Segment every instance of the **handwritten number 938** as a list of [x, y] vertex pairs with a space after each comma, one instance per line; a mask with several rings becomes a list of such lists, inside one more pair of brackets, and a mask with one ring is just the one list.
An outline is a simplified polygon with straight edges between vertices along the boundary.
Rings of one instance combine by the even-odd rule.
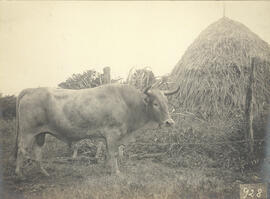
[[255, 191], [254, 189], [249, 189], [245, 187], [243, 190], [244, 196], [243, 194], [243, 199], [248, 198], [261, 198], [262, 194], [262, 191], [264, 191], [260, 188]]

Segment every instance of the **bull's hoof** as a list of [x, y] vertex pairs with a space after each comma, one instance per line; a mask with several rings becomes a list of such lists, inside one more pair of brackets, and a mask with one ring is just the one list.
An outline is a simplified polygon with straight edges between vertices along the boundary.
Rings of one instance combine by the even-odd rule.
[[15, 171], [15, 176], [18, 177], [22, 177], [22, 173], [20, 169], [16, 168]]
[[115, 174], [116, 172], [116, 175], [120, 175], [121, 174], [120, 170], [116, 170]]
[[118, 170], [119, 171], [116, 171], [115, 175], [121, 179], [125, 179], [123, 178], [125, 177], [123, 173]]
[[16, 179], [21, 179], [23, 176], [21, 172], [17, 173], [16, 171], [15, 174]]
[[21, 173], [23, 172], [15, 172], [15, 176], [14, 177], [15, 181], [20, 182], [26, 180], [26, 177]]

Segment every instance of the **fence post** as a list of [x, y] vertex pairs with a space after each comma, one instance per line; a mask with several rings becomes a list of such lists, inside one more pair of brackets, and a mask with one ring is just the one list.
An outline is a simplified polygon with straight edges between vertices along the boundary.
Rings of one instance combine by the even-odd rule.
[[251, 69], [247, 91], [246, 100], [246, 112], [245, 110], [246, 118], [246, 137], [249, 141], [249, 145], [251, 153], [255, 152], [254, 151], [254, 141], [253, 122], [253, 102], [254, 98], [253, 93], [254, 75], [255, 59], [256, 58], [252, 58], [251, 61]]
[[104, 84], [110, 84], [111, 82], [110, 67], [105, 67], [104, 69], [103, 67], [104, 80]]

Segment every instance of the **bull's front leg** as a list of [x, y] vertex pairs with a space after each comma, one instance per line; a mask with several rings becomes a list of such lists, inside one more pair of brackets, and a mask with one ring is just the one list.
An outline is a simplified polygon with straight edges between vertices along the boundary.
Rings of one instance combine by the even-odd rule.
[[118, 164], [117, 156], [118, 152], [117, 154], [118, 147], [112, 144], [109, 144], [108, 142], [108, 163], [111, 169], [111, 173], [114, 174], [118, 174], [116, 175], [120, 174], [120, 172]]
[[117, 159], [118, 153], [118, 142], [120, 135], [121, 134], [116, 131], [109, 131], [111, 132], [107, 134], [106, 139], [106, 146], [108, 157], [108, 163], [111, 169], [111, 173], [114, 174], [120, 175], [121, 172], [120, 172]]
[[117, 152], [114, 151], [116, 150], [112, 150], [112, 152], [110, 154], [110, 159], [111, 173], [114, 174], [120, 175], [120, 173], [121, 173], [118, 165]]
[[72, 154], [72, 159], [76, 159], [77, 157], [78, 150], [79, 148], [78, 143], [74, 143], [76, 144], [73, 144], [72, 149], [73, 153]]

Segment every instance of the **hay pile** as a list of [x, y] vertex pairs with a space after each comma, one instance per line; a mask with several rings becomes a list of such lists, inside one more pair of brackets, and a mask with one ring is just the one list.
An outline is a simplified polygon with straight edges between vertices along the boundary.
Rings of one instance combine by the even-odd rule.
[[180, 92], [176, 98], [174, 98], [174, 103], [179, 109], [191, 112], [206, 120], [216, 117], [226, 118], [237, 117], [242, 117], [245, 113], [247, 89], [250, 84], [249, 80], [251, 71], [251, 60], [254, 56], [255, 61], [253, 90], [254, 102], [254, 114], [255, 118], [259, 116], [263, 117], [267, 114], [270, 96], [270, 46], [257, 35], [249, 30], [247, 27], [240, 23], [229, 19], [230, 18], [223, 17], [204, 30], [186, 51], [171, 73], [173, 80], [179, 83], [181, 87]]

